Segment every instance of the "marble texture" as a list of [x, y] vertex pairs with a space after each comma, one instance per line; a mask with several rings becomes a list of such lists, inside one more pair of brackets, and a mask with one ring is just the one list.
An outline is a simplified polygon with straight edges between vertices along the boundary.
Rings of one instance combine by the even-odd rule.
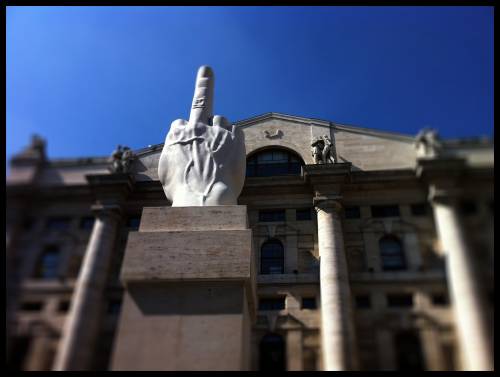
[[193, 102], [189, 120], [178, 119], [171, 124], [158, 164], [158, 175], [166, 196], [172, 203], [173, 207], [200, 206], [237, 205], [237, 199], [243, 187], [245, 177], [246, 157], [244, 135], [242, 131], [229, 123], [227, 119], [218, 115], [212, 117], [214, 78], [212, 68], [203, 65], [198, 71]]

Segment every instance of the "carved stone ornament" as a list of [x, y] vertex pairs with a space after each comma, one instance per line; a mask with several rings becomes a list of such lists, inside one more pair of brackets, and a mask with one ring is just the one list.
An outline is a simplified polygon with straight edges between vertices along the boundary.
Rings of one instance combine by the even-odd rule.
[[172, 206], [201, 206], [236, 205], [238, 197], [243, 187], [245, 177], [246, 159], [244, 136], [243, 132], [230, 123], [225, 117], [212, 115], [214, 79], [212, 68], [203, 65], [198, 71], [196, 80], [194, 96], [189, 120], [178, 119], [173, 122], [167, 135], [159, 161], [158, 174], [166, 196], [172, 202]]
[[270, 132], [272, 131], [264, 130], [264, 136], [269, 139], [279, 139], [283, 136], [283, 132], [279, 129], [275, 131], [277, 132], [272, 133]]

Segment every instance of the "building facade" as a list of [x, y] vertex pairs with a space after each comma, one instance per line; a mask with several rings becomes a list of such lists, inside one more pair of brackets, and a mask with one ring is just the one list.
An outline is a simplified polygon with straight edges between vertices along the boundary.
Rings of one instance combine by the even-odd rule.
[[[476, 370], [493, 369], [493, 331], [494, 167], [493, 144], [490, 140], [441, 140], [431, 131], [412, 136], [373, 130], [283, 114], [269, 113], [235, 123], [244, 131], [247, 157], [246, 182], [237, 204], [247, 206], [257, 269], [258, 314], [252, 327], [250, 357], [252, 370]], [[114, 172], [109, 158], [46, 159], [44, 142], [35, 137], [30, 146], [13, 158], [7, 182], [7, 281], [7, 359], [9, 368], [25, 370], [52, 370], [64, 349], [62, 342], [67, 321], [82, 321], [85, 325], [76, 346], [83, 361], [80, 369], [109, 370], [123, 293], [120, 270], [129, 232], [137, 231], [143, 207], [170, 206], [158, 178], [157, 169], [162, 143], [136, 151], [127, 172]], [[332, 141], [331, 160], [323, 163], [310, 144], [326, 135]], [[83, 317], [77, 317], [72, 304], [75, 300], [89, 308]], [[103, 257], [90, 262], [89, 251], [99, 243]], [[73, 293], [84, 283], [93, 294], [81, 298]], [[103, 203], [113, 203], [113, 214], [105, 213]]]

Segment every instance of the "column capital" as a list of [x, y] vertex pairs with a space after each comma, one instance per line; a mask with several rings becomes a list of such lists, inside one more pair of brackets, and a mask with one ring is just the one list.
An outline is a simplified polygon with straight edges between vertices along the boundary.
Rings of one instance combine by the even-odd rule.
[[432, 204], [438, 204], [436, 203], [447, 205], [453, 205], [459, 196], [460, 194], [459, 190], [454, 187], [446, 187], [435, 185], [430, 185], [428, 193], [428, 201]]
[[466, 166], [466, 162], [464, 158], [450, 157], [446, 158], [442, 157], [440, 158], [423, 158], [417, 159], [416, 171], [415, 171], [417, 178], [422, 179], [427, 182], [442, 181], [442, 180], [453, 181], [460, 178], [464, 174]]
[[94, 215], [97, 216], [113, 216], [119, 218], [121, 217], [123, 211], [121, 207], [122, 206], [120, 206], [116, 204], [108, 204], [96, 203], [91, 206], [91, 210]]
[[120, 205], [133, 190], [135, 181], [132, 175], [123, 173], [117, 173], [113, 174], [98, 174], [86, 175], [85, 177], [92, 191], [96, 200], [96, 203], [104, 206], [111, 205]]
[[313, 204], [316, 210], [317, 211], [329, 209], [331, 209], [338, 212], [342, 209], [342, 205], [340, 201], [342, 199], [342, 195], [316, 195], [313, 199]]

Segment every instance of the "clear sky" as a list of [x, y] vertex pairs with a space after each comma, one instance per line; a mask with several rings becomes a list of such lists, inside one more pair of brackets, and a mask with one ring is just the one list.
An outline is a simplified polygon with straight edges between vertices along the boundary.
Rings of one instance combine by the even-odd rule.
[[171, 122], [178, 118], [188, 119], [197, 68], [201, 65], [211, 65], [215, 72], [215, 112], [235, 121], [270, 112], [276, 112], [413, 135], [423, 126], [436, 127], [445, 138], [493, 135], [493, 7], [7, 7], [7, 74], [6, 159], [28, 144], [32, 133], [38, 133], [48, 141], [49, 158], [96, 156], [108, 156], [118, 143], [136, 149], [163, 142]]

